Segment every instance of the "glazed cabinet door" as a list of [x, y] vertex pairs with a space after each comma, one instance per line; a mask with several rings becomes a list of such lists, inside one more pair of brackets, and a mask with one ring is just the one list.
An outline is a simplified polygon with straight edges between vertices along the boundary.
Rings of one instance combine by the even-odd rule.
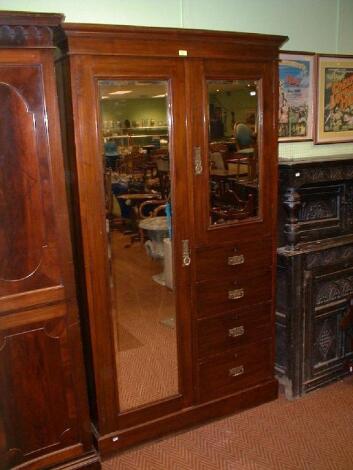
[[[87, 307], [90, 321], [95, 385], [97, 390], [97, 428], [102, 436], [101, 446], [125, 446], [142, 438], [133, 426], [150, 421], [186, 406], [191, 401], [190, 292], [190, 230], [188, 182], [184, 120], [185, 111], [184, 63], [173, 59], [163, 59], [120, 57], [73, 57], [70, 62], [74, 120], [81, 125], [76, 128], [76, 176], [80, 215], [80, 228], [84, 266], [84, 281], [87, 287]], [[115, 431], [118, 437], [103, 437]]]
[[71, 459], [78, 459], [91, 449], [90, 435], [82, 428], [88, 425], [88, 412], [85, 394], [78, 315], [75, 300], [62, 156], [61, 152], [52, 55], [50, 50], [0, 50], [0, 140], [1, 144], [0, 161], [0, 411], [0, 469], [9, 469], [19, 465], [24, 468], [47, 468]]
[[276, 156], [277, 143], [273, 131], [275, 123], [274, 114], [276, 107], [276, 95], [274, 91], [277, 81], [273, 77], [273, 62], [257, 62], [197, 60], [186, 64], [189, 84], [190, 103], [200, 103], [190, 107], [191, 124], [190, 141], [190, 149], [193, 161], [193, 178], [194, 210], [197, 220], [195, 227], [195, 243], [197, 247], [208, 246], [241, 239], [262, 238], [273, 233], [276, 192], [277, 161]]
[[273, 310], [274, 274], [273, 270], [276, 193], [276, 141], [273, 133], [276, 104], [275, 64], [271, 61], [195, 60], [186, 64], [190, 103], [198, 102], [199, 106], [190, 105], [190, 150], [193, 167], [194, 242], [193, 247], [193, 295], [195, 320], [197, 396], [202, 403], [273, 379]]

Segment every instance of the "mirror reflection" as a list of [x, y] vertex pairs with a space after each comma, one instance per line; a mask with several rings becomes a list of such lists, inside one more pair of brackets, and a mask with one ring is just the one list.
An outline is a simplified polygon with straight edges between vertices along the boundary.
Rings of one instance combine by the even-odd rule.
[[258, 197], [259, 189], [258, 182], [259, 178], [257, 140], [258, 104], [258, 82], [250, 80], [207, 80], [209, 107], [209, 160], [210, 216], [210, 224], [215, 225], [233, 223], [258, 215]]
[[105, 172], [107, 228], [109, 241], [112, 296], [112, 311], [115, 322], [116, 357], [120, 410], [131, 409], [178, 394], [178, 376], [173, 258], [172, 216], [168, 113], [168, 81], [127, 80], [100, 80], [99, 85], [101, 120], [102, 150]]

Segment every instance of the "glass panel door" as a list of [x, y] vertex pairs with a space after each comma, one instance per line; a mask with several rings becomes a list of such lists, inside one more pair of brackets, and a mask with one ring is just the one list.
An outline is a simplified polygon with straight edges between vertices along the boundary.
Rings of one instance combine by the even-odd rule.
[[173, 181], [171, 176], [172, 160], [170, 128], [170, 115], [171, 103], [168, 80], [123, 79], [119, 80], [98, 80], [101, 123], [101, 141], [106, 193], [106, 215], [109, 249], [112, 302], [116, 355], [117, 375], [120, 411], [125, 411], [178, 395], [178, 369], [176, 303], [173, 246], [174, 211], [173, 202]]
[[234, 79], [236, 80], [207, 80], [207, 91], [209, 112], [208, 147], [209, 187], [209, 211], [210, 225], [231, 224], [258, 216], [259, 193], [258, 174], [259, 169], [258, 162], [257, 137], [258, 121], [258, 82], [254, 80]]
[[272, 135], [272, 123], [273, 96], [269, 94], [265, 95], [262, 90], [271, 88], [271, 64], [213, 60], [200, 60], [188, 65], [187, 73], [191, 84], [193, 102], [201, 102], [202, 106], [189, 106], [192, 126], [191, 141], [194, 163], [193, 191], [194, 195], [194, 210], [197, 221], [195, 228], [195, 246], [204, 246], [237, 240], [243, 237], [256, 237], [271, 231], [271, 186], [271, 179], [277, 173], [271, 154], [277, 143], [263, 136]]

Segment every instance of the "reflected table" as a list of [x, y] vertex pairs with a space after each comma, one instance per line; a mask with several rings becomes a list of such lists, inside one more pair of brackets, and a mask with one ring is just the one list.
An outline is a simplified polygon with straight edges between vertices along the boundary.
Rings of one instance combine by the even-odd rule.
[[125, 193], [127, 194], [122, 194], [116, 197], [120, 200], [123, 200], [128, 201], [128, 200], [137, 202], [141, 202], [145, 200], [154, 199], [158, 198], [159, 194], [145, 193]]
[[161, 273], [153, 276], [153, 280], [158, 283], [173, 289], [172, 262], [172, 246], [170, 238], [168, 238], [168, 230], [167, 217], [162, 216], [160, 217], [149, 217], [139, 222], [139, 228], [147, 231], [149, 240], [145, 241], [145, 248], [149, 255], [154, 259], [164, 259], [164, 271]]
[[139, 228], [147, 231], [148, 236], [149, 240], [145, 244], [146, 249], [151, 257], [155, 259], [160, 259], [164, 257], [163, 244], [163, 239], [168, 237], [168, 232], [167, 219], [164, 215], [159, 217], [149, 217], [144, 219], [139, 222]]

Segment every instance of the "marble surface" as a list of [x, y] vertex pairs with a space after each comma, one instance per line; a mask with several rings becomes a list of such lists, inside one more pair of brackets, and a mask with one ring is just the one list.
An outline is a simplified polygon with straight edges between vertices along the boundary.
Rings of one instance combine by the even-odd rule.
[[302, 163], [307, 163], [311, 162], [314, 163], [334, 161], [343, 160], [349, 160], [353, 159], [353, 151], [352, 154], [331, 155], [319, 156], [310, 156], [302, 158], [280, 158], [278, 163], [281, 164], [292, 165], [296, 165]]
[[159, 217], [149, 217], [140, 221], [139, 223], [139, 227], [145, 230], [159, 231], [160, 230], [164, 231], [167, 230], [167, 219], [164, 215]]

